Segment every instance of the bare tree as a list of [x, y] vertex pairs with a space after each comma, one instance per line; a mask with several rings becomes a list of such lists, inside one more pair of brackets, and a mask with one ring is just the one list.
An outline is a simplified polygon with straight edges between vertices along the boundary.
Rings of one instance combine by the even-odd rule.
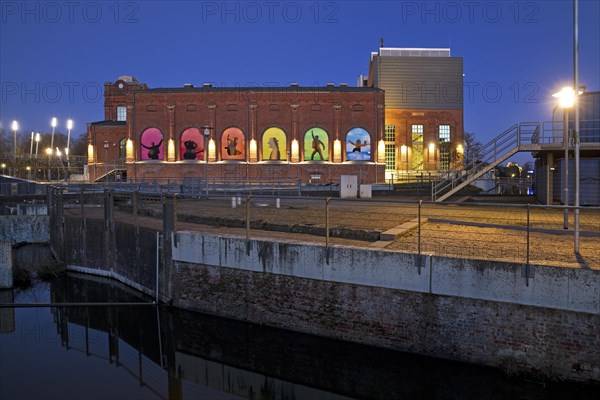
[[479, 160], [481, 155], [482, 144], [477, 140], [474, 133], [468, 132], [464, 132], [463, 138], [464, 142], [465, 150], [464, 161], [466, 165]]

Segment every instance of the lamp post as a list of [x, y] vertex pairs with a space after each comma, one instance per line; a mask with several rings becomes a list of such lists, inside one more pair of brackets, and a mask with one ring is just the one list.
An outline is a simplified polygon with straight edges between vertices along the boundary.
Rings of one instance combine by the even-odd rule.
[[52, 153], [52, 149], [51, 147], [46, 149], [46, 153], [48, 157], [48, 180], [50, 183], [51, 179], [51, 171], [50, 160]]
[[[559, 92], [552, 95], [559, 99], [559, 105], [563, 110], [563, 143], [565, 152], [564, 157], [565, 162], [564, 171], [563, 194], [564, 198], [563, 202], [565, 206], [568, 206], [569, 202], [568, 176], [569, 154], [569, 117], [568, 108], [572, 107], [575, 101], [575, 93], [571, 87], [565, 87]], [[563, 228], [568, 230], [568, 208], [565, 207], [564, 212]]]
[[30, 149], [30, 159], [32, 158], [33, 148], [34, 137], [34, 133], [32, 130], [31, 134]]
[[[12, 123], [13, 137], [13, 159], [15, 163], [16, 161], [16, 155], [17, 151], [16, 138], [18, 127], [19, 129], [18, 123], [15, 119]], [[14, 165], [13, 168], [15, 167]]]
[[51, 149], [50, 153], [52, 153], [52, 149], [54, 148], [54, 137], [55, 129], [57, 125], [57, 118], [55, 117], [53, 117], [51, 121], [52, 130], [51, 141], [50, 149]]
[[73, 127], [73, 122], [70, 118], [67, 122], [68, 137], [67, 142], [67, 146], [65, 150], [65, 152], [67, 160], [67, 167], [69, 171], [70, 169], [70, 161], [69, 157], [70, 147], [70, 138], [71, 130]]
[[2, 163], [1, 166], [2, 171], [2, 175], [6, 174], [5, 173], [6, 164], [4, 163]]
[[35, 137], [36, 145], [36, 160], [38, 156], [39, 144], [41, 137], [39, 133], [36, 133]]
[[108, 141], [104, 141], [105, 157], [105, 162], [106, 172], [105, 179], [106, 177], [106, 182], [108, 182], [108, 155], [109, 143]]
[[[579, 221], [580, 191], [580, 148], [579, 125], [579, 106], [576, 100], [574, 107], [574, 117], [575, 121], [574, 128], [574, 135], [575, 147], [574, 151], [575, 165], [575, 195], [574, 204], [575, 208], [574, 223], [574, 251], [577, 255], [579, 252]], [[573, 19], [573, 43], [574, 89], [579, 92], [578, 52], [579, 50], [578, 25], [578, 0], [574, 0]]]
[[[62, 155], [60, 150], [57, 146], [56, 149], [56, 154], [59, 159], [61, 166], [62, 164], [61, 155]], [[60, 180], [60, 168], [57, 163], [57, 179]]]
[[205, 193], [208, 198], [208, 142], [210, 135], [210, 127], [204, 127], [204, 149], [203, 149], [205, 165]]

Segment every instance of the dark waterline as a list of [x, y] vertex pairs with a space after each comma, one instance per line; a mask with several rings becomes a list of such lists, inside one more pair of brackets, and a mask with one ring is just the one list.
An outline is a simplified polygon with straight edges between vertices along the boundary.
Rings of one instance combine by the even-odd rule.
[[[0, 308], [0, 399], [287, 399], [533, 399], [596, 398], [598, 388], [560, 384], [545, 385], [530, 381], [508, 378], [493, 369], [411, 355], [254, 325], [165, 307], [115, 307]], [[150, 301], [129, 288], [98, 278], [69, 274], [47, 283], [39, 282], [28, 290], [0, 292], [0, 303], [61, 302], [131, 302]]]

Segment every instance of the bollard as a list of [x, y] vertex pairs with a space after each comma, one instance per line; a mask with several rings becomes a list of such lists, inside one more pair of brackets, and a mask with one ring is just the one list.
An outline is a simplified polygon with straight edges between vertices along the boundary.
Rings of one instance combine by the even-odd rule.
[[237, 204], [236, 197], [232, 197], [231, 200], [231, 208], [236, 208]]
[[275, 204], [276, 208], [278, 208], [279, 210], [280, 206], [280, 198], [276, 198], [276, 202]]

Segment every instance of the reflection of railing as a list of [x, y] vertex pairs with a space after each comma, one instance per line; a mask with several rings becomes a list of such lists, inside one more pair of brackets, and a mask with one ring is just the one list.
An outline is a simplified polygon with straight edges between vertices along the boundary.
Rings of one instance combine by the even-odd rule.
[[[80, 352], [90, 357], [105, 361], [122, 369], [129, 375], [137, 380], [140, 387], [145, 387], [160, 399], [168, 399], [168, 373], [157, 364], [151, 360], [143, 353], [142, 346], [136, 348], [130, 345], [124, 340], [118, 337], [118, 329], [111, 329], [107, 332], [91, 328], [87, 325], [83, 326], [69, 322], [66, 313], [54, 309], [55, 318], [63, 346], [68, 350]], [[91, 318], [87, 314], [87, 321]]]

